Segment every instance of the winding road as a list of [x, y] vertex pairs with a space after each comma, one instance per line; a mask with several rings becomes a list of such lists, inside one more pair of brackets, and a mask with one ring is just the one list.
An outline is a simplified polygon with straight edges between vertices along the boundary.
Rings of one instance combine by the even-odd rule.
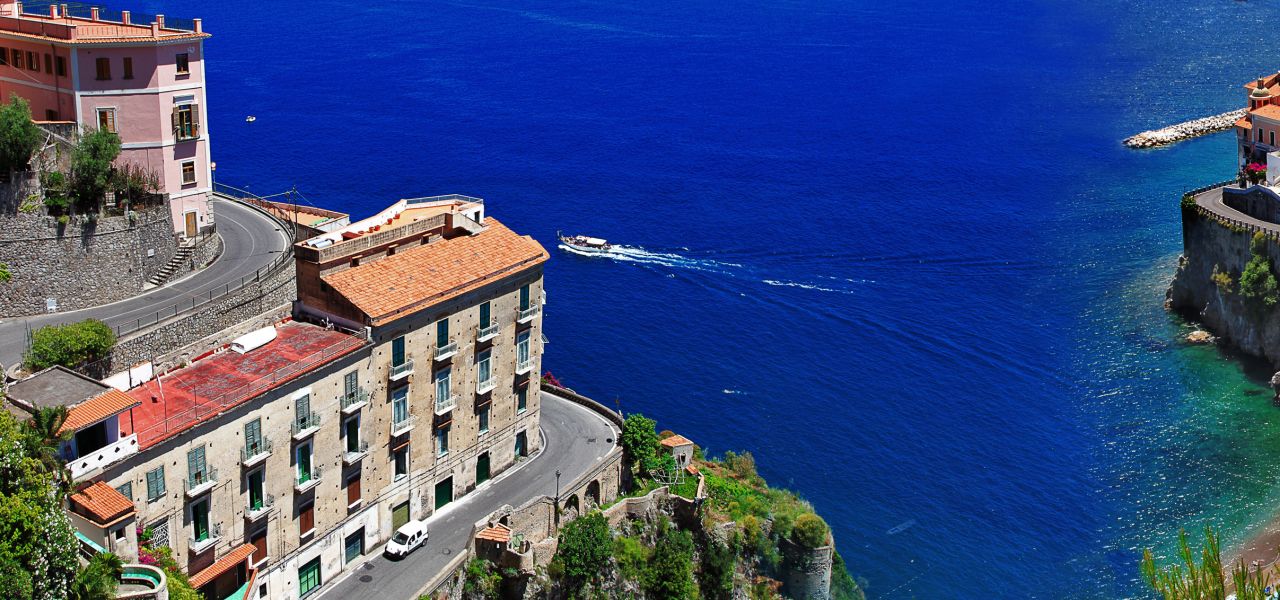
[[425, 544], [402, 560], [389, 560], [378, 548], [366, 551], [372, 557], [341, 576], [337, 583], [320, 593], [320, 598], [334, 600], [413, 600], [427, 583], [445, 568], [456, 555], [467, 547], [473, 524], [504, 505], [518, 506], [539, 495], [554, 496], [556, 492], [556, 471], [561, 473], [561, 482], [567, 486], [602, 460], [617, 443], [620, 432], [600, 415], [580, 405], [544, 391], [541, 395], [541, 428], [544, 434], [544, 448], [538, 455], [506, 472], [428, 518], [429, 538]]
[[145, 324], [157, 312], [172, 313], [176, 307], [190, 306], [193, 297], [217, 295], [230, 286], [238, 286], [243, 276], [252, 277], [255, 271], [267, 265], [288, 248], [290, 238], [278, 223], [261, 212], [236, 202], [215, 197], [213, 204], [218, 233], [223, 237], [224, 247], [221, 257], [206, 268], [186, 277], [119, 302], [75, 311], [0, 320], [0, 363], [6, 367], [19, 362], [26, 347], [27, 332], [43, 326], [96, 318], [113, 327], [132, 327], [140, 318]]

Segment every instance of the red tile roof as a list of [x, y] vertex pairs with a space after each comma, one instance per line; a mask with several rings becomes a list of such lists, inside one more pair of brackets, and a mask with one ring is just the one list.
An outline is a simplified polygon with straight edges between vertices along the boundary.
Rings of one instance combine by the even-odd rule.
[[1268, 104], [1251, 111], [1251, 115], [1260, 116], [1271, 120], [1280, 121], [1280, 106], [1276, 105]]
[[101, 525], [106, 525], [123, 517], [132, 514], [135, 510], [134, 503], [114, 488], [102, 481], [98, 481], [83, 488], [71, 496], [71, 502], [82, 509], [82, 513]]
[[677, 434], [664, 439], [660, 443], [664, 446], [673, 448], [678, 446], [691, 445], [693, 444], [693, 442], [681, 435]]
[[501, 524], [496, 525], [483, 529], [476, 535], [476, 539], [485, 540], [503, 543], [511, 541], [512, 533], [510, 528]]
[[255, 545], [245, 543], [233, 550], [210, 566], [190, 577], [189, 582], [193, 588], [198, 589], [211, 582], [221, 575], [228, 572], [246, 561], [255, 552]]
[[494, 219], [488, 217], [486, 230], [478, 234], [442, 240], [404, 250], [394, 255], [324, 276], [324, 281], [366, 315], [374, 325], [382, 325], [412, 313], [413, 309], [455, 297], [498, 279], [545, 262], [550, 256], [532, 237], [518, 235]]
[[68, 417], [60, 431], [74, 431], [104, 420], [139, 405], [140, 402], [113, 388], [99, 395], [69, 409]]

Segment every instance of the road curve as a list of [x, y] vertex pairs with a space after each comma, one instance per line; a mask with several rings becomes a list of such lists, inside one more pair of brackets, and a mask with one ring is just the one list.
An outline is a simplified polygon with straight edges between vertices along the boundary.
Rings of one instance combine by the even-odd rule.
[[171, 313], [175, 306], [190, 305], [193, 297], [220, 293], [228, 285], [238, 285], [242, 277], [251, 276], [258, 269], [267, 265], [288, 247], [289, 239], [278, 223], [258, 211], [236, 202], [215, 198], [213, 204], [218, 233], [223, 237], [224, 249], [220, 258], [208, 267], [188, 277], [119, 302], [70, 312], [7, 319], [0, 323], [0, 363], [7, 367], [20, 361], [26, 346], [26, 332], [43, 326], [96, 318], [113, 327], [130, 326], [138, 320], [149, 321], [157, 311]]
[[504, 505], [518, 506], [539, 495], [554, 496], [556, 492], [556, 470], [561, 471], [561, 483], [568, 485], [603, 459], [617, 442], [620, 432], [599, 414], [573, 402], [545, 392], [541, 394], [541, 428], [545, 436], [544, 450], [533, 459], [460, 499], [440, 516], [428, 519], [429, 538], [426, 544], [402, 560], [392, 561], [383, 556], [380, 548], [366, 551], [372, 557], [341, 577], [338, 583], [320, 593], [320, 598], [331, 600], [413, 600], [422, 586], [448, 565], [457, 553], [465, 550], [474, 523]]
[[1258, 229], [1261, 229], [1274, 234], [1280, 234], [1280, 224], [1264, 221], [1237, 210], [1225, 204], [1223, 197], [1224, 186], [1203, 191], [1195, 195], [1195, 202], [1200, 207], [1219, 217]]

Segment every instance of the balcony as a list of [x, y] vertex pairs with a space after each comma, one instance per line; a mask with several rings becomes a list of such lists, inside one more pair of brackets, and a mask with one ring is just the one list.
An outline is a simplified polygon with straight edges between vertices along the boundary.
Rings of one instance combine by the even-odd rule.
[[485, 394], [496, 388], [496, 379], [491, 372], [487, 380], [478, 380], [476, 386], [476, 394]]
[[398, 381], [407, 377], [413, 373], [414, 369], [414, 363], [412, 358], [408, 358], [401, 364], [391, 366], [390, 375], [390, 381]]
[[536, 302], [527, 307], [518, 311], [518, 315], [517, 322], [520, 324], [526, 324], [532, 321], [540, 312], [540, 307]]
[[199, 539], [193, 535], [189, 542], [189, 549], [191, 553], [198, 554], [210, 548], [220, 540], [222, 527], [220, 523], [212, 523], [204, 539]]
[[533, 367], [533, 361], [531, 356], [521, 360], [517, 358], [516, 371], [516, 375], [524, 375], [529, 373]]
[[391, 436], [399, 436], [409, 432], [414, 426], [416, 420], [414, 415], [408, 415], [398, 421], [393, 421], [391, 429]]
[[212, 489], [218, 483], [218, 476], [216, 468], [209, 468], [203, 472], [191, 473], [188, 478], [185, 484], [186, 489], [185, 493], [188, 498], [193, 498]]
[[370, 395], [368, 391], [361, 388], [344, 395], [341, 399], [341, 410], [342, 414], [347, 415], [352, 414], [368, 404]]
[[137, 435], [133, 434], [123, 438], [100, 449], [71, 461], [66, 464], [74, 479], [80, 479], [98, 469], [115, 463], [137, 453], [139, 448]]
[[319, 413], [312, 413], [306, 415], [302, 415], [295, 419], [292, 425], [292, 436], [295, 441], [304, 439], [315, 433], [319, 428], [321, 419]]
[[252, 505], [248, 506], [245, 513], [245, 518], [250, 522], [255, 522], [271, 512], [275, 504], [275, 496], [271, 494], [267, 494], [261, 503], [256, 507]]
[[480, 328], [477, 335], [477, 343], [481, 343], [486, 342], [496, 337], [499, 331], [499, 324], [495, 321], [488, 326]]
[[303, 473], [298, 475], [295, 487], [296, 492], [303, 493], [315, 487], [320, 481], [322, 473], [322, 468], [318, 463], [312, 466], [310, 473]]
[[154, 566], [138, 564], [125, 564], [120, 576], [120, 580], [115, 597], [119, 600], [154, 600], [158, 598], [167, 597], [167, 577], [162, 570]]
[[458, 344], [455, 342], [451, 342], [443, 346], [436, 346], [434, 354], [434, 359], [437, 361], [442, 361], [450, 358], [457, 354], [458, 350]]
[[369, 452], [369, 445], [367, 441], [360, 441], [357, 446], [356, 450], [352, 451], [350, 448], [347, 448], [343, 455], [343, 463], [346, 465], [351, 465], [367, 456]]
[[265, 438], [256, 442], [247, 445], [241, 449], [241, 463], [243, 467], [248, 468], [261, 463], [271, 455], [273, 447], [271, 440]]
[[434, 414], [438, 416], [446, 414], [456, 406], [459, 397], [455, 394], [443, 399], [437, 399], [434, 408]]

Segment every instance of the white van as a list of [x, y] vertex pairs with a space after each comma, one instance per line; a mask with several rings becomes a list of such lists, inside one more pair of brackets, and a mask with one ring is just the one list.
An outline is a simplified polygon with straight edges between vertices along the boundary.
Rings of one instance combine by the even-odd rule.
[[418, 521], [410, 521], [399, 528], [385, 547], [385, 555], [396, 557], [404, 557], [427, 541], [428, 533], [425, 523]]

